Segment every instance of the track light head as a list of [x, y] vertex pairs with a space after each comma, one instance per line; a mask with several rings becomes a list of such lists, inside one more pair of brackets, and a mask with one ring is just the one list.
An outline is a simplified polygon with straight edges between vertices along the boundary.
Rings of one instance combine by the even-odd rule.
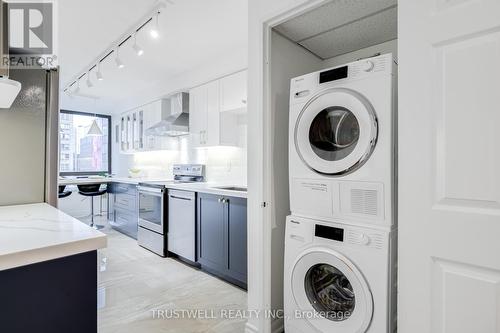
[[90, 79], [90, 70], [87, 74], [87, 77], [86, 84], [88, 88], [92, 88], [93, 86], [93, 84]]
[[144, 50], [139, 46], [140, 45], [134, 44], [133, 48], [135, 51], [137, 55], [138, 56], [142, 56], [144, 54]]
[[117, 67], [121, 69], [125, 67], [124, 63], [122, 61], [120, 58], [119, 53], [119, 49], [120, 47], [118, 46], [115, 51], [116, 53], [115, 64], [116, 62]]
[[159, 30], [159, 12], [157, 12], [154, 18], [154, 24], [150, 31], [150, 33], [151, 37], [155, 39], [159, 38], [160, 33]]
[[134, 35], [134, 43], [133, 48], [137, 56], [142, 56], [144, 54], [144, 50], [137, 44], [137, 31]]
[[121, 69], [125, 67], [124, 63], [122, 62], [120, 58], [117, 57], [115, 60], [115, 62], [117, 66], [117, 67]]
[[96, 65], [97, 69], [96, 74], [96, 78], [98, 81], [102, 81], [104, 79], [101, 71], [101, 64], [100, 62]]

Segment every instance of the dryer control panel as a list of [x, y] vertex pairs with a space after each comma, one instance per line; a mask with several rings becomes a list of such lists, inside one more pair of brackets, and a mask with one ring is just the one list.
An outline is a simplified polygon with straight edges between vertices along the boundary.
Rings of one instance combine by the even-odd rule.
[[291, 105], [304, 100], [309, 96], [322, 89], [331, 86], [340, 85], [347, 80], [354, 80], [367, 78], [374, 75], [385, 74], [392, 75], [395, 71], [395, 62], [391, 53], [351, 62], [344, 65], [330, 68], [291, 79]]

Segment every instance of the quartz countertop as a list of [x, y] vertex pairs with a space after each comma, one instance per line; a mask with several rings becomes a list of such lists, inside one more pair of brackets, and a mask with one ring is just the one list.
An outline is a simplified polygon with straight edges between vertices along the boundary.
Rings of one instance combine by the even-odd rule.
[[234, 197], [247, 198], [247, 191], [239, 191], [217, 188], [220, 187], [231, 187], [233, 186], [246, 188], [246, 185], [228, 184], [215, 182], [185, 183], [172, 183], [171, 179], [140, 178], [114, 177], [108, 177], [106, 178], [65, 178], [59, 179], [59, 185], [78, 185], [83, 184], [114, 183], [120, 183], [135, 184], [151, 182], [165, 182], [166, 188], [198, 192], [207, 193], [211, 194]]
[[110, 183], [114, 183], [112, 182], [121, 183], [134, 184], [136, 185], [141, 182], [154, 181], [169, 181], [169, 179], [147, 178], [141, 178], [119, 177], [104, 177], [100, 178], [59, 178], [58, 185], [78, 185], [89, 184]]
[[106, 235], [92, 228], [80, 221], [45, 203], [0, 207], [0, 271], [12, 268], [23, 266], [91, 251], [106, 247], [107, 243]]

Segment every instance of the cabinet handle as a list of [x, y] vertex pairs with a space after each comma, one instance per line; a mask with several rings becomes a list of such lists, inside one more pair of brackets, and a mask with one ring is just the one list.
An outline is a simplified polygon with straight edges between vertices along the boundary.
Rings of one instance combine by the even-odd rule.
[[170, 195], [170, 198], [175, 199], [190, 201], [191, 201], [191, 198], [183, 197], [176, 196], [172, 195]]
[[247, 100], [243, 99], [242, 102], [243, 104], [247, 104]]

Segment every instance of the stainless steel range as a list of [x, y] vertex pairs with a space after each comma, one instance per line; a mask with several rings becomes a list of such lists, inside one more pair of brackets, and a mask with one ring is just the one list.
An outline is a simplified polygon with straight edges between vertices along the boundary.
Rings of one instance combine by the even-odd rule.
[[167, 252], [167, 221], [168, 217], [167, 204], [168, 199], [167, 192], [168, 185], [179, 183], [203, 182], [205, 179], [205, 166], [198, 164], [188, 164], [180, 165], [174, 165], [173, 170], [174, 179], [172, 181], [156, 182], [147, 182], [139, 183], [138, 190], [138, 207], [139, 211], [138, 226], [138, 244], [143, 247], [161, 256], [165, 256]]

